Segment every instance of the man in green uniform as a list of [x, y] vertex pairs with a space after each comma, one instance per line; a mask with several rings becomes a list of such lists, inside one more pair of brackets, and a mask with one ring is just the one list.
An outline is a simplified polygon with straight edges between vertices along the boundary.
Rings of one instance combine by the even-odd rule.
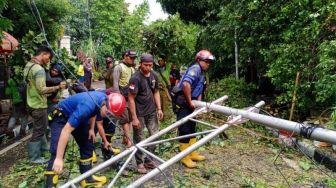
[[66, 88], [66, 82], [61, 82], [58, 86], [46, 87], [46, 73], [44, 67], [49, 64], [53, 56], [52, 50], [48, 47], [42, 46], [38, 48], [35, 56], [33, 57], [31, 61], [27, 63], [24, 69], [24, 77], [27, 78], [27, 97], [28, 113], [32, 116], [33, 120], [33, 133], [30, 141], [27, 146], [28, 152], [28, 156], [31, 163], [44, 163], [48, 161], [42, 157], [41, 158], [41, 153], [49, 150], [46, 138], [46, 135], [45, 135], [48, 123], [47, 104], [47, 95], [54, 92]]

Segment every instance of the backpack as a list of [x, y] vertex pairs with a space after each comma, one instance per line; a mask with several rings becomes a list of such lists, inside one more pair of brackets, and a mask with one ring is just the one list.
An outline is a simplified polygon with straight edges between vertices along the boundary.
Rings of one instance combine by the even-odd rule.
[[187, 102], [186, 104], [186, 99], [184, 94], [183, 89], [179, 88], [177, 84], [176, 86], [174, 86], [170, 93], [171, 94], [172, 102], [172, 108], [174, 113], [177, 114], [179, 110], [180, 109], [185, 106], [186, 106]]
[[28, 81], [27, 81], [29, 73], [33, 66], [37, 64], [34, 63], [28, 70], [26, 77], [19, 83], [17, 83], [17, 86], [19, 94], [23, 102], [23, 104], [27, 104], [27, 85]]
[[[129, 84], [127, 84], [127, 85], [123, 87], [119, 86], [119, 88], [120, 94], [122, 94], [125, 98], [127, 102], [128, 100], [128, 92]], [[124, 66], [122, 62], [121, 64], [117, 64], [121, 66], [122, 72], [122, 73], [126, 71], [125, 67], [123, 67], [128, 65], [125, 65], [124, 63]], [[131, 78], [135, 72], [134, 68], [132, 66], [131, 69]]]

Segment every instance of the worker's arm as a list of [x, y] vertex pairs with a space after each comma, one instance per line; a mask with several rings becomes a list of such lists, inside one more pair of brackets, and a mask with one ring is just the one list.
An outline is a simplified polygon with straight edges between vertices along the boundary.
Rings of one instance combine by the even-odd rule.
[[187, 103], [189, 107], [193, 110], [195, 109], [195, 105], [192, 103], [191, 94], [191, 86], [189, 82], [185, 81], [183, 83], [183, 90], [186, 100]]
[[103, 120], [99, 120], [101, 121], [96, 121], [96, 125], [97, 125], [98, 132], [100, 136], [101, 137], [104, 144], [104, 148], [107, 149], [110, 147], [110, 144], [106, 138], [106, 136], [105, 131], [103, 127]]
[[131, 114], [132, 120], [132, 126], [136, 128], [139, 128], [140, 127], [140, 123], [137, 116], [136, 112], [136, 108], [135, 101], [136, 94], [130, 93], [129, 91], [128, 95], [129, 109]]
[[89, 121], [89, 137], [88, 139], [93, 141], [94, 144], [95, 140], [96, 135], [94, 129], [95, 128], [96, 116], [94, 116], [90, 118]]
[[65, 149], [69, 139], [71, 133], [75, 128], [72, 127], [68, 121], [62, 130], [59, 139], [57, 149], [56, 157], [54, 161], [53, 168], [52, 168], [55, 173], [59, 174], [63, 171], [63, 167], [64, 163], [63, 160]]
[[52, 93], [58, 90], [63, 89], [66, 87], [66, 83], [64, 81], [59, 84], [58, 86], [48, 87], [46, 85], [46, 75], [44, 70], [42, 69], [41, 69], [37, 71], [34, 76], [35, 78], [35, 82], [36, 88], [40, 95], [44, 95], [47, 94]]
[[120, 93], [119, 88], [119, 83], [120, 75], [122, 70], [120, 65], [118, 65], [114, 68], [113, 73], [113, 88], [116, 92]]
[[155, 89], [153, 95], [154, 95], [154, 99], [157, 110], [157, 116], [160, 121], [163, 117], [163, 113], [161, 108], [161, 104], [160, 97], [159, 89]]

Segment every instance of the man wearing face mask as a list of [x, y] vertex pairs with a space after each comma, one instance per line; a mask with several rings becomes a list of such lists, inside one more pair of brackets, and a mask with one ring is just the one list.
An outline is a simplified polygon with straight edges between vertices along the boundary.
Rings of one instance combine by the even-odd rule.
[[[146, 127], [149, 133], [149, 136], [156, 134], [159, 130], [158, 119], [163, 119], [163, 113], [161, 109], [159, 89], [158, 84], [159, 80], [157, 74], [152, 70], [153, 64], [153, 56], [150, 54], [142, 54], [140, 60], [140, 66], [139, 70], [133, 75], [129, 82], [129, 91], [128, 95], [129, 101], [129, 107], [131, 112], [132, 118], [133, 133], [134, 139], [135, 144], [145, 139], [144, 132], [144, 128]], [[155, 168], [155, 165], [150, 158], [146, 157], [143, 159], [142, 152], [138, 151], [135, 155], [137, 166], [137, 171], [142, 174], [146, 173], [147, 169], [151, 169]], [[154, 154], [155, 149], [155, 145], [154, 147], [149, 147], [148, 150]]]
[[[205, 75], [205, 71], [207, 71], [210, 65], [215, 61], [215, 57], [207, 50], [202, 50], [197, 53], [195, 58], [195, 62], [192, 66], [188, 68], [185, 74], [180, 81], [177, 86], [178, 89], [182, 90], [182, 94], [183, 102], [178, 106], [180, 107], [177, 111], [177, 121], [187, 116], [193, 112], [195, 108], [195, 106], [191, 100], [201, 100], [203, 91], [206, 83]], [[192, 152], [180, 161], [188, 168], [192, 168], [196, 167], [196, 163], [193, 161], [201, 161], [206, 160], [204, 156], [200, 155], [195, 151]], [[178, 135], [181, 136], [196, 133], [196, 122], [190, 121], [190, 120], [178, 127]], [[183, 151], [196, 142], [196, 136], [191, 138], [180, 139], [180, 150]]]
[[[120, 64], [116, 65], [113, 71], [113, 89], [118, 92], [122, 94], [126, 99], [127, 101], [128, 91], [128, 83], [131, 77], [134, 73], [135, 71], [134, 66], [134, 62], [137, 56], [136, 52], [132, 50], [127, 50], [123, 55], [123, 59]], [[120, 125], [121, 123], [124, 132], [123, 143], [126, 147], [131, 147], [132, 143], [129, 139], [130, 126], [131, 121], [128, 107], [127, 107], [124, 112], [120, 120]]]
[[28, 152], [29, 161], [32, 163], [44, 163], [48, 161], [42, 157], [41, 158], [41, 153], [48, 150], [46, 137], [45, 133], [48, 125], [47, 102], [47, 95], [54, 92], [66, 88], [66, 82], [61, 82], [58, 86], [46, 87], [46, 73], [44, 67], [48, 65], [53, 57], [53, 53], [50, 47], [42, 46], [38, 48], [35, 56], [33, 57], [31, 61], [27, 63], [24, 69], [24, 78], [27, 78], [27, 99], [28, 111], [33, 119], [33, 133], [30, 141], [27, 146]]

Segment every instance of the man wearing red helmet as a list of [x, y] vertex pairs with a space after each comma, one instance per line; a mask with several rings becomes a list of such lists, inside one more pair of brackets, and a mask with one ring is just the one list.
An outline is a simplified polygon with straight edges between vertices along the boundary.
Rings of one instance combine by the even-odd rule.
[[[203, 91], [206, 83], [204, 72], [207, 71], [211, 63], [215, 61], [215, 57], [207, 50], [200, 50], [196, 55], [195, 60], [195, 64], [188, 68], [186, 72], [177, 86], [176, 86], [178, 90], [182, 91], [180, 96], [179, 105], [178, 103], [179, 108], [177, 111], [177, 120], [179, 120], [194, 112], [195, 106], [191, 100], [201, 100]], [[186, 167], [191, 168], [197, 167], [195, 161], [201, 161], [205, 160], [205, 157], [200, 155], [195, 151], [194, 151], [182, 159], [181, 161]], [[196, 123], [192, 121], [187, 121], [178, 128], [178, 132], [179, 136], [191, 134], [196, 132]], [[191, 138], [180, 139], [180, 151], [184, 150], [196, 142], [196, 136]]]
[[[46, 176], [45, 187], [56, 187], [58, 179], [58, 174], [62, 173], [64, 164], [63, 160], [65, 149], [71, 133], [79, 147], [80, 153], [80, 172], [84, 173], [91, 169], [92, 169], [92, 155], [94, 148], [94, 143], [95, 137], [94, 128], [96, 116], [97, 118], [106, 117], [109, 112], [117, 116], [121, 115], [125, 109], [126, 103], [124, 97], [120, 94], [110, 94], [107, 98], [105, 93], [96, 91], [85, 92], [74, 95], [60, 102], [56, 107], [52, 114], [52, 119], [50, 123], [51, 135], [50, 149], [51, 157], [49, 161], [45, 175]], [[106, 176], [94, 176], [94, 175], [87, 178], [81, 182], [82, 186], [102, 186], [106, 181]], [[104, 142], [104, 147], [108, 148], [109, 144], [104, 135], [101, 135]]]

